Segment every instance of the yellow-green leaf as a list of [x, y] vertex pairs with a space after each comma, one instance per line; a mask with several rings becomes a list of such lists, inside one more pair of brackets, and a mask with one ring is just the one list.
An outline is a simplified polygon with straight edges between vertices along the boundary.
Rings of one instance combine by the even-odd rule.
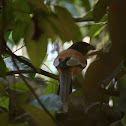
[[57, 94], [58, 89], [58, 85], [53, 83], [49, 83], [46, 89], [45, 90], [44, 94]]
[[29, 89], [25, 84], [20, 82], [16, 82], [16, 83], [9, 85], [9, 88], [18, 92], [24, 92], [22, 93], [27, 92], [29, 91]]
[[6, 74], [6, 66], [4, 60], [3, 61], [2, 57], [0, 57], [0, 76], [5, 76]]
[[7, 93], [3, 84], [0, 82], [0, 96], [8, 95], [7, 94]]
[[25, 0], [27, 1], [34, 6], [34, 7], [39, 8], [47, 12], [48, 12], [48, 9], [46, 5], [45, 5], [43, 0]]
[[106, 13], [107, 7], [109, 0], [99, 0], [96, 4], [93, 11], [93, 18], [95, 21], [99, 21]]
[[0, 106], [1, 106], [6, 109], [9, 110], [9, 97], [5, 96], [1, 96], [3, 97], [0, 97]]
[[32, 25], [32, 22], [28, 27], [28, 28], [25, 34], [25, 43], [27, 50], [29, 56], [33, 64], [36, 68], [39, 68], [46, 55], [47, 49], [47, 38], [46, 34], [42, 34], [39, 38], [39, 39], [35, 41], [36, 40], [32, 40], [34, 29]]
[[12, 37], [16, 45], [17, 44], [21, 41], [20, 40], [24, 37], [24, 31], [26, 27], [26, 24], [21, 22], [16, 22], [12, 33]]
[[30, 20], [30, 7], [26, 1], [27, 0], [13, 0], [13, 4], [12, 2], [14, 10], [14, 11], [11, 12], [14, 14], [15, 18], [21, 21], [22, 22], [29, 22]]
[[49, 115], [44, 111], [32, 105], [27, 105], [29, 104], [23, 106], [23, 107], [26, 112], [30, 115], [35, 122], [36, 122], [37, 126], [56, 126], [56, 125]]
[[65, 8], [57, 6], [55, 6], [55, 10], [59, 20], [60, 24], [60, 29], [62, 33], [61, 35], [62, 39], [69, 41], [71, 40], [76, 41], [79, 33], [79, 29], [77, 25], [75, 23], [72, 16]]
[[46, 35], [52, 39], [52, 41], [54, 41], [56, 37], [55, 33], [55, 29], [54, 29], [49, 21], [45, 18], [40, 18], [39, 22], [39, 26], [43, 29]]

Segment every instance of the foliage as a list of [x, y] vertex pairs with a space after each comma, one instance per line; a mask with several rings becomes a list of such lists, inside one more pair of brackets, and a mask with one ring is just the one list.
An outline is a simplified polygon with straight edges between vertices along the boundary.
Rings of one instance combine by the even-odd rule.
[[[1, 126], [40, 126], [44, 125], [49, 126], [63, 125], [66, 126], [70, 125], [75, 126], [125, 126], [126, 124], [126, 50], [125, 52], [126, 44], [125, 32], [126, 26], [126, 15], [125, 17], [126, 10], [125, 6], [126, 4], [125, 0], [117, 1], [119, 0], [43, 0], [1, 0], [0, 3], [0, 123]], [[70, 94], [69, 103], [69, 109], [68, 113], [62, 113], [61, 109], [62, 107], [62, 103], [60, 98], [57, 94], [59, 86], [58, 81], [58, 76], [54, 74], [55, 70], [51, 64], [54, 59], [56, 54], [67, 44], [71, 42], [76, 42], [84, 40], [87, 41], [86, 38], [90, 38], [90, 43], [98, 50], [91, 59], [92, 61], [84, 74], [83, 78], [81, 74], [77, 79], [73, 79], [73, 87], [74, 91]], [[17, 51], [23, 52], [18, 55]], [[50, 52], [50, 42], [52, 49]], [[52, 58], [48, 58], [50, 54]]]

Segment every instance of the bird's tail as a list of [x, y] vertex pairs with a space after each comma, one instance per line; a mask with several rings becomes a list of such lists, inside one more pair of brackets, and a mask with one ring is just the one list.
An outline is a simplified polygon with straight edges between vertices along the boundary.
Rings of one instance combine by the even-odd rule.
[[68, 100], [70, 92], [71, 86], [72, 75], [70, 74], [62, 74], [62, 73], [59, 75], [60, 79], [60, 87], [59, 94], [63, 103], [63, 111], [66, 112], [68, 111]]

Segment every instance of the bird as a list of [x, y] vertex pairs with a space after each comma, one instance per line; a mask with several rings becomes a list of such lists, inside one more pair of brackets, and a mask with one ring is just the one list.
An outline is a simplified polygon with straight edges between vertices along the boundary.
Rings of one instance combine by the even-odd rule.
[[59, 73], [59, 80], [60, 84], [59, 95], [61, 98], [63, 105], [63, 110], [64, 112], [68, 112], [68, 98], [70, 94], [71, 86], [72, 76], [75, 76], [82, 72], [82, 70], [86, 67], [87, 63], [87, 61], [86, 57], [87, 53], [91, 50], [95, 50], [95, 47], [85, 42], [81, 41], [80, 42], [76, 42], [67, 49], [59, 53], [57, 57], [55, 59], [53, 63], [54, 67], [55, 66]]

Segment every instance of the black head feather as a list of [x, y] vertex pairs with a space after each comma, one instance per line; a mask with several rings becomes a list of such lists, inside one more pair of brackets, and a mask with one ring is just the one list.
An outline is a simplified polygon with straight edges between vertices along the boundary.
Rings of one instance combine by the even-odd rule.
[[88, 53], [89, 50], [96, 50], [94, 49], [96, 48], [91, 45], [85, 42], [80, 41], [82, 42], [77, 42], [73, 44], [73, 45], [68, 48], [69, 49], [74, 49], [80, 52], [84, 55]]

